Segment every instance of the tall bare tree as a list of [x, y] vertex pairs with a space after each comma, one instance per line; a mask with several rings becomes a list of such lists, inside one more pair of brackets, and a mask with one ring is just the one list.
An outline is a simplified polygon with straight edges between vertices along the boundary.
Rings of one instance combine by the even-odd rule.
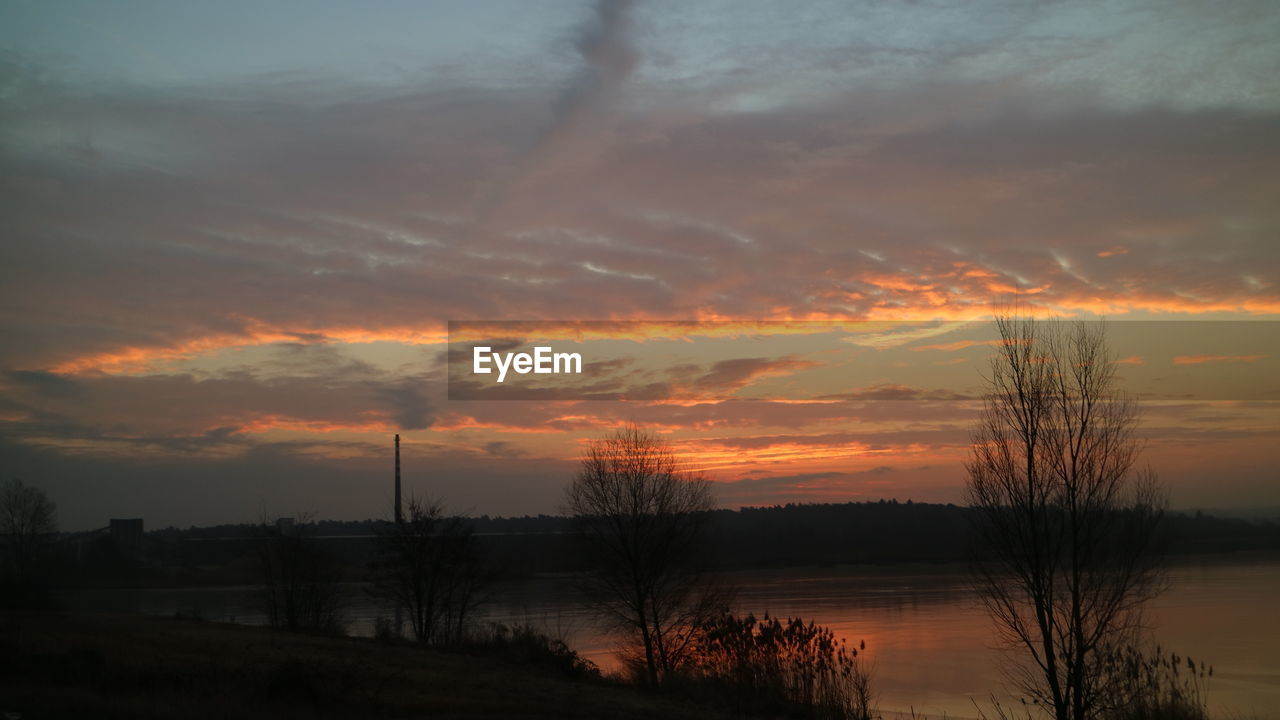
[[992, 361], [984, 412], [973, 434], [967, 486], [981, 545], [975, 576], [978, 590], [1003, 639], [1025, 659], [1010, 667], [1014, 681], [1059, 720], [1086, 720], [1107, 713], [1112, 681], [1105, 658], [1134, 639], [1144, 602], [1162, 589], [1161, 575], [1153, 545], [1165, 500], [1152, 471], [1136, 467], [1142, 445], [1133, 435], [1139, 419], [1135, 402], [1116, 388], [1116, 366], [1101, 323], [1045, 321], [1005, 315], [997, 319], [1001, 343]]
[[39, 604], [42, 599], [42, 552], [50, 546], [56, 528], [55, 519], [56, 506], [42, 491], [12, 477], [0, 486], [0, 588], [6, 604], [21, 605]]
[[723, 599], [696, 561], [702, 532], [714, 504], [708, 480], [681, 470], [668, 444], [653, 434], [630, 425], [605, 438], [592, 442], [581, 457], [580, 469], [566, 491], [566, 511], [573, 516], [590, 560], [590, 571], [584, 576], [584, 589], [612, 621], [638, 641], [647, 682], [654, 687], [677, 666], [690, 645], [697, 623], [721, 607]]

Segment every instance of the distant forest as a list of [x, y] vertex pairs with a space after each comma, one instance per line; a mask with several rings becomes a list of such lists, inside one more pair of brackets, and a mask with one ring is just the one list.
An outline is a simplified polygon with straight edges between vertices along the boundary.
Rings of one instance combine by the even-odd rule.
[[[859, 564], [934, 563], [966, 562], [971, 555], [969, 510], [960, 505], [883, 501], [831, 504], [798, 504], [713, 511], [704, 561], [722, 569]], [[580, 570], [571, 519], [561, 516], [485, 517], [468, 518], [481, 541], [511, 575]], [[169, 528], [147, 532], [141, 554], [152, 560], [144, 566], [195, 570], [236, 564], [251, 552], [252, 539], [261, 532], [260, 526], [243, 524], [184, 529]], [[1211, 554], [1280, 551], [1280, 522], [1216, 517], [1204, 514], [1168, 513], [1161, 543], [1168, 554]], [[330, 545], [355, 574], [371, 557], [371, 537], [386, 520], [344, 521], [322, 520], [309, 526], [309, 533]], [[97, 539], [99, 555], [110, 552], [110, 537]]]

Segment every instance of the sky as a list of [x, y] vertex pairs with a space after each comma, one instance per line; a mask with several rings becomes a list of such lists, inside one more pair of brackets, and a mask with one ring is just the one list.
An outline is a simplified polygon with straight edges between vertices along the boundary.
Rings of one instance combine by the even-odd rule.
[[[144, 517], [148, 528], [238, 522], [302, 512], [348, 520], [389, 514], [392, 434], [402, 434], [406, 486], [461, 513], [555, 513], [583, 443], [630, 421], [657, 430], [689, 465], [707, 472], [723, 505], [904, 498], [957, 503], [989, 345], [982, 322], [1011, 298], [1033, 314], [1106, 319], [1125, 374], [1142, 398], [1145, 458], [1167, 483], [1173, 507], [1279, 507], [1277, 357], [1280, 353], [1280, 7], [1272, 2], [537, 2], [2, 2], [0, 12], [0, 472], [46, 490], [65, 529], [101, 528], [109, 517]], [[601, 372], [644, 356], [663, 392], [502, 400], [449, 399], [449, 321], [618, 321], [632, 324], [587, 365]], [[645, 330], [661, 321], [702, 322], [679, 338]], [[823, 328], [853, 322], [913, 323], [873, 332]], [[765, 323], [726, 335], [705, 329], [715, 323]]]

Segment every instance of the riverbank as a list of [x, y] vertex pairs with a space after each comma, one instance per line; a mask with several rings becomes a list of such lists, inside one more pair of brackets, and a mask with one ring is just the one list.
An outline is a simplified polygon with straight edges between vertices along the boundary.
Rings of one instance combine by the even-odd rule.
[[680, 718], [710, 720], [725, 716], [703, 707], [684, 705], [609, 682], [566, 678], [549, 669], [496, 657], [448, 652], [358, 638], [297, 635], [264, 628], [185, 619], [115, 614], [6, 612], [0, 615], [0, 712], [19, 712], [25, 718], [304, 718], [619, 718]]
[[[935, 717], [973, 717], [973, 698], [985, 707], [992, 691], [1006, 704], [1018, 704], [1017, 696], [1000, 690], [1007, 682], [1000, 668], [1006, 656], [993, 646], [990, 620], [972, 599], [963, 566], [901, 565], [836, 568], [800, 568], [733, 572], [726, 578], [739, 588], [735, 611], [800, 616], [828, 626], [852, 643], [867, 640], [865, 655], [874, 663], [874, 684], [882, 710], [895, 709]], [[1232, 556], [1192, 556], [1170, 564], [1169, 589], [1152, 603], [1148, 620], [1158, 642], [1168, 649], [1212, 663], [1217, 669], [1207, 691], [1214, 717], [1268, 717], [1268, 708], [1280, 707], [1280, 652], [1273, 639], [1280, 635], [1280, 619], [1274, 614], [1274, 598], [1280, 590], [1280, 561]], [[600, 632], [599, 624], [564, 577], [556, 576], [500, 584], [478, 618], [484, 622], [532, 626], [564, 640], [578, 653], [607, 669], [616, 667], [615, 640]], [[81, 591], [60, 598], [71, 612], [110, 610], [122, 613], [172, 617], [179, 614], [252, 625], [266, 623], [256, 587]], [[379, 619], [387, 615], [359, 584], [348, 587], [348, 633], [372, 637]]]

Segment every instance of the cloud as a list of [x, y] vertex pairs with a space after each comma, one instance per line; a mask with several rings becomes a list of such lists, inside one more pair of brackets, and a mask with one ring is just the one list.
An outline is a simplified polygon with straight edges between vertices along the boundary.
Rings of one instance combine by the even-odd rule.
[[430, 427], [434, 421], [432, 404], [426, 399], [422, 381], [406, 380], [393, 387], [383, 387], [378, 391], [394, 409], [393, 418], [398, 427], [403, 430], [422, 430]]
[[944, 401], [960, 401], [977, 399], [975, 395], [947, 390], [918, 388], [900, 384], [887, 383], [860, 389], [850, 392], [817, 396], [818, 400], [864, 401], [869, 400], [882, 401], [921, 400]]
[[[568, 36], [569, 60], [479, 82], [480, 73], [405, 73], [376, 84], [309, 73], [150, 85], [106, 80], [87, 86], [32, 57], [0, 53], [7, 108], [0, 120], [0, 313], [3, 432], [37, 470], [78, 473], [85, 457], [110, 457], [113, 474], [163, 461], [168, 472], [279, 473], [294, 488], [325, 452], [352, 478], [376, 466], [377, 436], [401, 430], [439, 437], [430, 457], [464, 470], [448, 489], [476, 497], [465, 482], [493, 476], [494, 461], [518, 452], [534, 480], [504, 476], [494, 497], [551, 498], [576, 441], [630, 419], [667, 432], [711, 466], [758, 467], [815, 483], [851, 456], [930, 452], [954, 454], [975, 411], [965, 393], [931, 389], [918, 377], [872, 376], [808, 401], [732, 398], [755, 381], [818, 368], [810, 356], [752, 355], [645, 376], [634, 364], [610, 363], [580, 397], [627, 402], [579, 402], [540, 388], [520, 403], [450, 402], [439, 357], [450, 320], [969, 320], [989, 317], [994, 301], [1015, 294], [1036, 312], [1134, 317], [1263, 317], [1280, 315], [1280, 286], [1259, 279], [1280, 275], [1280, 137], [1264, 44], [1242, 43], [1232, 23], [1218, 23], [1175, 63], [1156, 63], [1108, 28], [1075, 27], [1046, 37], [1039, 5], [1008, 14], [979, 6], [962, 28], [909, 9], [854, 8], [834, 19], [819, 9], [765, 13], [651, 12], [652, 6], [600, 1]], [[941, 324], [917, 333], [887, 331], [869, 346], [891, 348], [951, 331]], [[1182, 8], [1142, 37], [1203, 25], [1196, 11]], [[940, 339], [918, 349], [959, 350], [981, 341]], [[1203, 362], [1253, 362], [1261, 355], [1175, 357]], [[1220, 83], [1221, 67], [1240, 82]]]
[[694, 390], [723, 394], [727, 394], [745, 387], [762, 378], [790, 375], [798, 370], [819, 367], [821, 363], [809, 360], [803, 360], [794, 355], [783, 358], [739, 358], [715, 362], [707, 372], [693, 381]]
[[[427, 375], [394, 378], [376, 374], [346, 377], [325, 375], [258, 378], [236, 372], [226, 377], [200, 379], [190, 375], [90, 376], [31, 385], [28, 374], [4, 389], [12, 402], [12, 418], [6, 425], [11, 436], [31, 438], [33, 442], [56, 444], [60, 440], [82, 452], [113, 452], [150, 447], [168, 452], [177, 444], [183, 447], [205, 446], [210, 452], [240, 451], [253, 435], [286, 432], [320, 433], [385, 432], [426, 429], [434, 422], [436, 410], [425, 389], [433, 380]], [[46, 390], [51, 386], [60, 389], [53, 394]]]
[[73, 398], [81, 394], [81, 386], [72, 378], [52, 372], [14, 370], [6, 373], [8, 380], [18, 386], [35, 391], [39, 395], [58, 398]]
[[450, 365], [449, 396], [454, 400], [618, 401], [690, 403], [723, 400], [761, 379], [788, 376], [802, 370], [822, 366], [819, 362], [802, 359], [798, 356], [730, 358], [708, 362], [671, 362], [669, 357], [648, 358], [644, 363], [630, 357], [612, 358], [601, 361], [586, 361], [583, 375], [511, 376], [502, 385], [490, 378], [472, 379], [470, 355], [458, 352]]
[[972, 347], [997, 346], [1001, 345], [1003, 341], [997, 340], [964, 340], [952, 342], [919, 346], [911, 348], [914, 351], [928, 351], [932, 350], [937, 351], [950, 352], [965, 349]]
[[[695, 123], [667, 124], [660, 113], [630, 115], [624, 121], [644, 130], [601, 139], [607, 152], [548, 181], [515, 188], [500, 218], [475, 224], [466, 213], [517, 153], [541, 104], [531, 90], [417, 88], [394, 96], [372, 93], [349, 103], [318, 103], [306, 93], [277, 88], [177, 97], [107, 87], [91, 98], [48, 87], [40, 102], [18, 102], [4, 159], [21, 178], [62, 187], [56, 199], [5, 195], [6, 269], [2, 272], [11, 313], [5, 331], [20, 339], [3, 350], [8, 366], [76, 372], [119, 369], [226, 348], [321, 338], [347, 342], [363, 336], [400, 341], [441, 337], [445, 319], [985, 317], [992, 299], [1019, 289], [1026, 301], [1050, 311], [1123, 313], [1268, 313], [1280, 310], [1276, 289], [1242, 280], [1277, 264], [1265, 230], [1278, 221], [1264, 199], [1276, 172], [1242, 162], [1275, 141], [1268, 117], [1162, 110], [1116, 115], [1085, 105], [1068, 115], [1032, 115], [1017, 103], [964, 124], [940, 123], [865, 138], [857, 122], [802, 146], [791, 139], [848, 113], [848, 98], [745, 115], [703, 112]], [[139, 161], [128, 147], [105, 150], [91, 171], [54, 144], [36, 145], [31, 126], [69, 133], [85, 120], [176, 140], [190, 151], [180, 165], [157, 167]], [[1254, 218], [1230, 227], [1229, 253], [1211, 252], [1205, 242], [1228, 217]], [[1096, 258], [1116, 237], [1126, 237], [1128, 255]], [[1119, 147], [1143, 157], [1123, 167], [1110, 161]], [[1016, 245], [992, 238], [992, 228], [1030, 240]], [[1203, 177], [1216, 178], [1209, 196], [1194, 185]], [[1017, 202], [995, 190], [1016, 187]], [[1126, 204], [1112, 199], [1142, 187]], [[355, 190], [342, 178], [365, 178]], [[1218, 123], [1232, 133], [1205, 133]]]
[[1256, 354], [1254, 355], [1191, 355], [1175, 356], [1172, 362], [1176, 365], [1202, 364], [1209, 363], [1243, 363], [1254, 362], [1269, 357], [1266, 355]]
[[[853, 500], [871, 500], [912, 494], [918, 496], [921, 485], [936, 483], [937, 473], [927, 466], [901, 467], [881, 465], [861, 470], [841, 470], [788, 474], [768, 474], [718, 482], [715, 487], [716, 493], [721, 502], [729, 507], [774, 504], [777, 498], [787, 498], [804, 502], [845, 502]], [[936, 500], [954, 501], [958, 498], [954, 494], [937, 496]]]
[[[572, 34], [571, 43], [579, 61], [577, 70], [551, 104], [551, 116], [509, 166], [499, 170], [479, 204], [478, 223], [489, 227], [519, 205], [520, 195], [531, 187], [551, 181], [600, 151], [600, 137], [610, 126], [609, 109], [636, 68], [638, 51], [631, 41], [630, 0], [595, 0], [590, 17]], [[584, 267], [600, 267], [584, 262]]]
[[556, 125], [561, 131], [573, 129], [579, 116], [591, 109], [593, 105], [617, 93], [634, 71], [638, 61], [638, 51], [631, 41], [630, 0], [596, 0], [592, 17], [579, 28], [573, 43], [583, 62], [581, 70], [564, 90], [556, 104]]

